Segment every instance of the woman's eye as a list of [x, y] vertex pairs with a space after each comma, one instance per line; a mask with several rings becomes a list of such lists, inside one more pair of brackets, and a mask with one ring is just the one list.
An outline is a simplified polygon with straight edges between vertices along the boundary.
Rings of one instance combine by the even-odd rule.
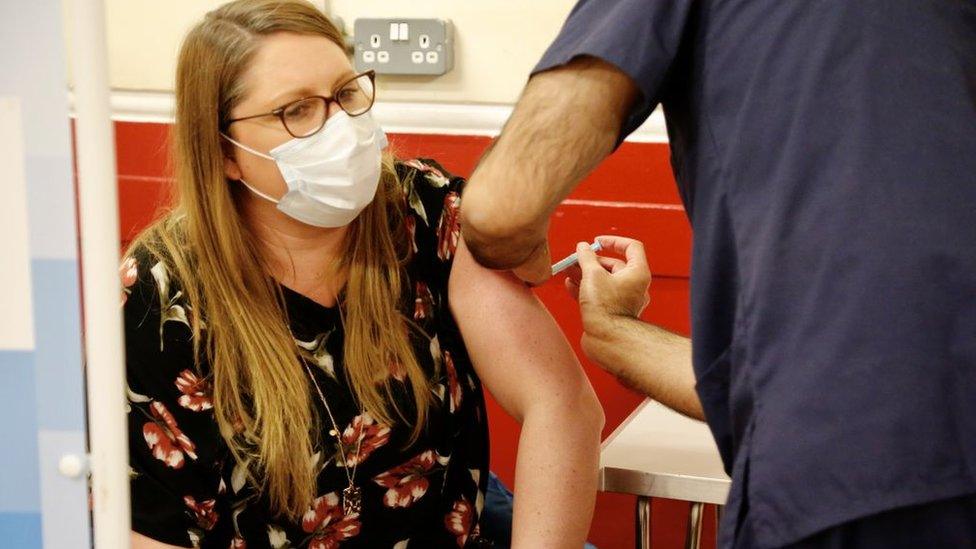
[[358, 92], [358, 88], [346, 88], [341, 90], [340, 90], [336, 97], [337, 100], [341, 102], [349, 101], [355, 98]]
[[285, 112], [285, 116], [291, 119], [295, 119], [303, 117], [307, 115], [310, 111], [310, 107], [305, 103], [300, 103], [286, 108]]

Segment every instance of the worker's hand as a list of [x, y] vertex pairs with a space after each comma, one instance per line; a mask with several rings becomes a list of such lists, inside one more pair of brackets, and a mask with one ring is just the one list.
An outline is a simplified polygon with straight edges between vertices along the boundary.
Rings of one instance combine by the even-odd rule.
[[599, 256], [585, 243], [578, 243], [577, 248], [579, 264], [570, 269], [566, 284], [567, 289], [580, 305], [584, 331], [591, 336], [599, 336], [606, 330], [610, 330], [615, 318], [637, 318], [650, 302], [648, 290], [652, 278], [642, 243], [633, 239], [615, 236], [601, 236], [597, 238], [604, 250], [626, 257], [626, 261], [610, 257]]

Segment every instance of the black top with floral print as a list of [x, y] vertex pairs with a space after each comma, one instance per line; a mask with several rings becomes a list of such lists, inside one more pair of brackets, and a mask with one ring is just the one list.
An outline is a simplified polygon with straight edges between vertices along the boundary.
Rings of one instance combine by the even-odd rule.
[[[449, 176], [432, 160], [411, 160], [396, 165], [405, 183], [405, 221], [415, 249], [406, 271], [410, 292], [403, 312], [427, 334], [414, 337], [414, 352], [430, 378], [435, 398], [428, 427], [416, 443], [407, 447], [409, 425], [382, 425], [357, 408], [342, 366], [343, 331], [338, 308], [326, 308], [283, 287], [292, 335], [305, 354], [341, 430], [341, 445], [328, 432], [332, 425], [311, 381], [309, 386], [323, 429], [316, 454], [308, 458], [320, 469], [317, 499], [299, 523], [273, 517], [265, 498], [246, 481], [243, 467], [232, 459], [215, 421], [210, 398], [209, 364], [195, 366], [185, 298], [163, 264], [137, 249], [122, 265], [127, 364], [133, 529], [156, 540], [181, 546], [232, 548], [420, 548], [475, 546], [487, 480], [488, 448], [486, 416], [480, 382], [470, 363], [458, 329], [448, 307], [448, 277], [459, 236], [458, 215], [462, 179]], [[341, 500], [348, 481], [341, 464], [356, 465], [355, 483], [362, 491], [362, 512], [345, 515]], [[390, 373], [402, 381], [402, 371]]]

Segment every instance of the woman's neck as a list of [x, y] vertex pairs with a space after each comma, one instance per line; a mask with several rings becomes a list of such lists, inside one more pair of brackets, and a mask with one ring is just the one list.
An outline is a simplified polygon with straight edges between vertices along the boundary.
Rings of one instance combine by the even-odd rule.
[[302, 223], [280, 212], [273, 203], [248, 196], [244, 197], [242, 210], [245, 222], [255, 236], [262, 255], [266, 259], [270, 273], [278, 282], [324, 306], [330, 307], [335, 305], [337, 297], [345, 283], [345, 273], [336, 271], [345, 238], [348, 233], [348, 226], [336, 228], [321, 228]]

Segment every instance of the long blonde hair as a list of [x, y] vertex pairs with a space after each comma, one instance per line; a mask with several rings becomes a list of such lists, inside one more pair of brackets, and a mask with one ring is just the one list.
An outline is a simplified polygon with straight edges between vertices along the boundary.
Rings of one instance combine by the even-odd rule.
[[[222, 124], [244, 93], [240, 80], [263, 36], [280, 31], [324, 36], [343, 48], [342, 35], [322, 13], [301, 0], [235, 0], [209, 13], [186, 36], [179, 55], [176, 83], [176, 120], [173, 132], [172, 166], [177, 186], [174, 208], [145, 230], [129, 249], [143, 248], [166, 264], [175, 274], [189, 302], [196, 358], [207, 360], [212, 368], [214, 408], [217, 422], [235, 460], [247, 464], [248, 478], [267, 495], [273, 511], [297, 519], [308, 509], [316, 494], [316, 477], [310, 462], [320, 430], [302, 357], [290, 331], [279, 285], [271, 276], [238, 209], [233, 187], [224, 175], [225, 150], [219, 136]], [[399, 312], [403, 297], [402, 265], [410, 250], [402, 226], [402, 190], [390, 155], [385, 155], [380, 187], [374, 200], [353, 223], [343, 246], [339, 269], [348, 274], [345, 297], [340, 304], [345, 331], [344, 360], [348, 381], [361, 405], [379, 422], [391, 425], [397, 421], [414, 424], [410, 441], [416, 440], [425, 425], [431, 398], [427, 378], [411, 349], [409, 323]], [[395, 404], [390, 365], [404, 368], [413, 401], [407, 413]]]

